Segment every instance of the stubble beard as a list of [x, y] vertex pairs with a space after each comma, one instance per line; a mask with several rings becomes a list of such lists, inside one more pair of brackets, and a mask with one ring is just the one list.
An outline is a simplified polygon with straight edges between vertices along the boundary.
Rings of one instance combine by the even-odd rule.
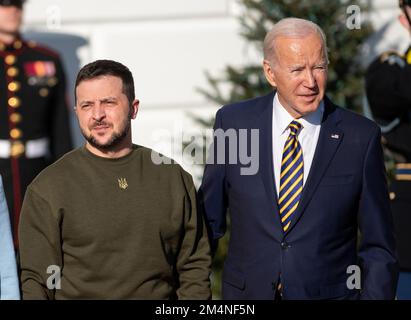
[[[122, 141], [123, 142], [130, 131], [131, 125], [131, 120], [127, 119], [122, 125], [119, 131], [117, 132], [113, 132], [110, 138], [107, 142], [103, 144], [99, 143], [97, 139], [96, 139], [91, 132], [88, 136], [82, 128], [81, 130], [82, 134], [88, 143], [97, 149], [105, 151], [110, 151], [115, 150], [117, 146], [121, 145]], [[104, 122], [101, 123], [104, 124]]]

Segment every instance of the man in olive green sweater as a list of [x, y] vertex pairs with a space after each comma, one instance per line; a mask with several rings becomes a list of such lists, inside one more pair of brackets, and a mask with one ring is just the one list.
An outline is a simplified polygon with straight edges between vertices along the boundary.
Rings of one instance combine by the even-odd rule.
[[209, 277], [211, 262], [208, 240], [202, 216], [197, 213], [195, 188], [191, 176], [176, 164], [154, 165], [152, 158], [154, 154], [152, 150], [131, 144], [131, 120], [136, 117], [139, 102], [135, 99], [132, 73], [122, 64], [108, 60], [99, 60], [87, 65], [80, 70], [76, 82], [76, 112], [83, 135], [87, 141], [85, 146], [69, 153], [39, 174], [29, 187], [24, 200], [19, 229], [22, 291], [24, 299], [205, 299], [211, 298]]

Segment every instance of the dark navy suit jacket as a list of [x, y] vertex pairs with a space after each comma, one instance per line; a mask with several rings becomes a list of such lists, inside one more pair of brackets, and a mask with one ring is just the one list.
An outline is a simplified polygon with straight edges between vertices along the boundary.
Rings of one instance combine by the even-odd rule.
[[[398, 273], [392, 222], [380, 136], [380, 129], [375, 123], [361, 116], [334, 105], [329, 99], [325, 98], [325, 108], [319, 137], [309, 175], [303, 189], [303, 194], [289, 229], [284, 233], [281, 226], [273, 173], [272, 138], [272, 113], [274, 92], [265, 96], [225, 106], [217, 112], [214, 129], [233, 129], [238, 133], [240, 129], [259, 129], [259, 139], [258, 172], [253, 175], [241, 175], [241, 169], [245, 166], [228, 159], [230, 151], [238, 153], [239, 147], [230, 149], [226, 138], [226, 158], [224, 163], [208, 164], [205, 169], [202, 185], [199, 192], [200, 205], [204, 211], [212, 242], [222, 237], [226, 230], [226, 211], [230, 212], [230, 242], [223, 273], [223, 299], [274, 299], [278, 279], [281, 274], [284, 299], [328, 299], [333, 298], [394, 299]], [[361, 271], [361, 290], [350, 289], [346, 282], [353, 283], [348, 267], [358, 265]], [[211, 148], [216, 151], [216, 140]]]

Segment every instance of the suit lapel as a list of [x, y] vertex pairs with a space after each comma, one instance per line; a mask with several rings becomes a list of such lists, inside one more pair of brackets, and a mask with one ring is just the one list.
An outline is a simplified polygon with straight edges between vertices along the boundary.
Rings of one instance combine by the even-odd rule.
[[304, 212], [325, 172], [334, 156], [343, 138], [343, 132], [336, 126], [340, 120], [336, 108], [329, 99], [325, 98], [325, 108], [322, 122], [319, 137], [309, 175], [305, 184], [301, 200], [292, 220], [289, 228], [286, 233], [289, 233], [301, 217]]
[[259, 153], [260, 157], [259, 162], [259, 173], [264, 185], [267, 196], [271, 209], [276, 228], [273, 234], [280, 242], [282, 234], [282, 229], [277, 200], [277, 194], [275, 185], [273, 165], [272, 135], [272, 116], [273, 100], [275, 92], [266, 96], [261, 102], [261, 112], [256, 120], [255, 127], [260, 129], [259, 140]]

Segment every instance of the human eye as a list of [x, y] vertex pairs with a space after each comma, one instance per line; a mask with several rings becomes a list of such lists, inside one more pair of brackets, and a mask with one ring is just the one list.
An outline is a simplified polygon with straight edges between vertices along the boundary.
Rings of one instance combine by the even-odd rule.
[[85, 104], [81, 104], [80, 107], [82, 110], [86, 110], [90, 108], [91, 106], [91, 104], [87, 103], [83, 103]]
[[300, 67], [294, 67], [292, 68], [291, 69], [291, 73], [296, 74], [301, 73], [299, 72], [303, 71], [304, 68]]
[[106, 99], [108, 100], [104, 100], [103, 103], [104, 104], [108, 106], [112, 106], [116, 105], [116, 101], [113, 99]]
[[326, 65], [324, 64], [320, 64], [318, 65], [317, 65], [313, 68], [316, 70], [320, 70], [321, 71], [326, 69]]

